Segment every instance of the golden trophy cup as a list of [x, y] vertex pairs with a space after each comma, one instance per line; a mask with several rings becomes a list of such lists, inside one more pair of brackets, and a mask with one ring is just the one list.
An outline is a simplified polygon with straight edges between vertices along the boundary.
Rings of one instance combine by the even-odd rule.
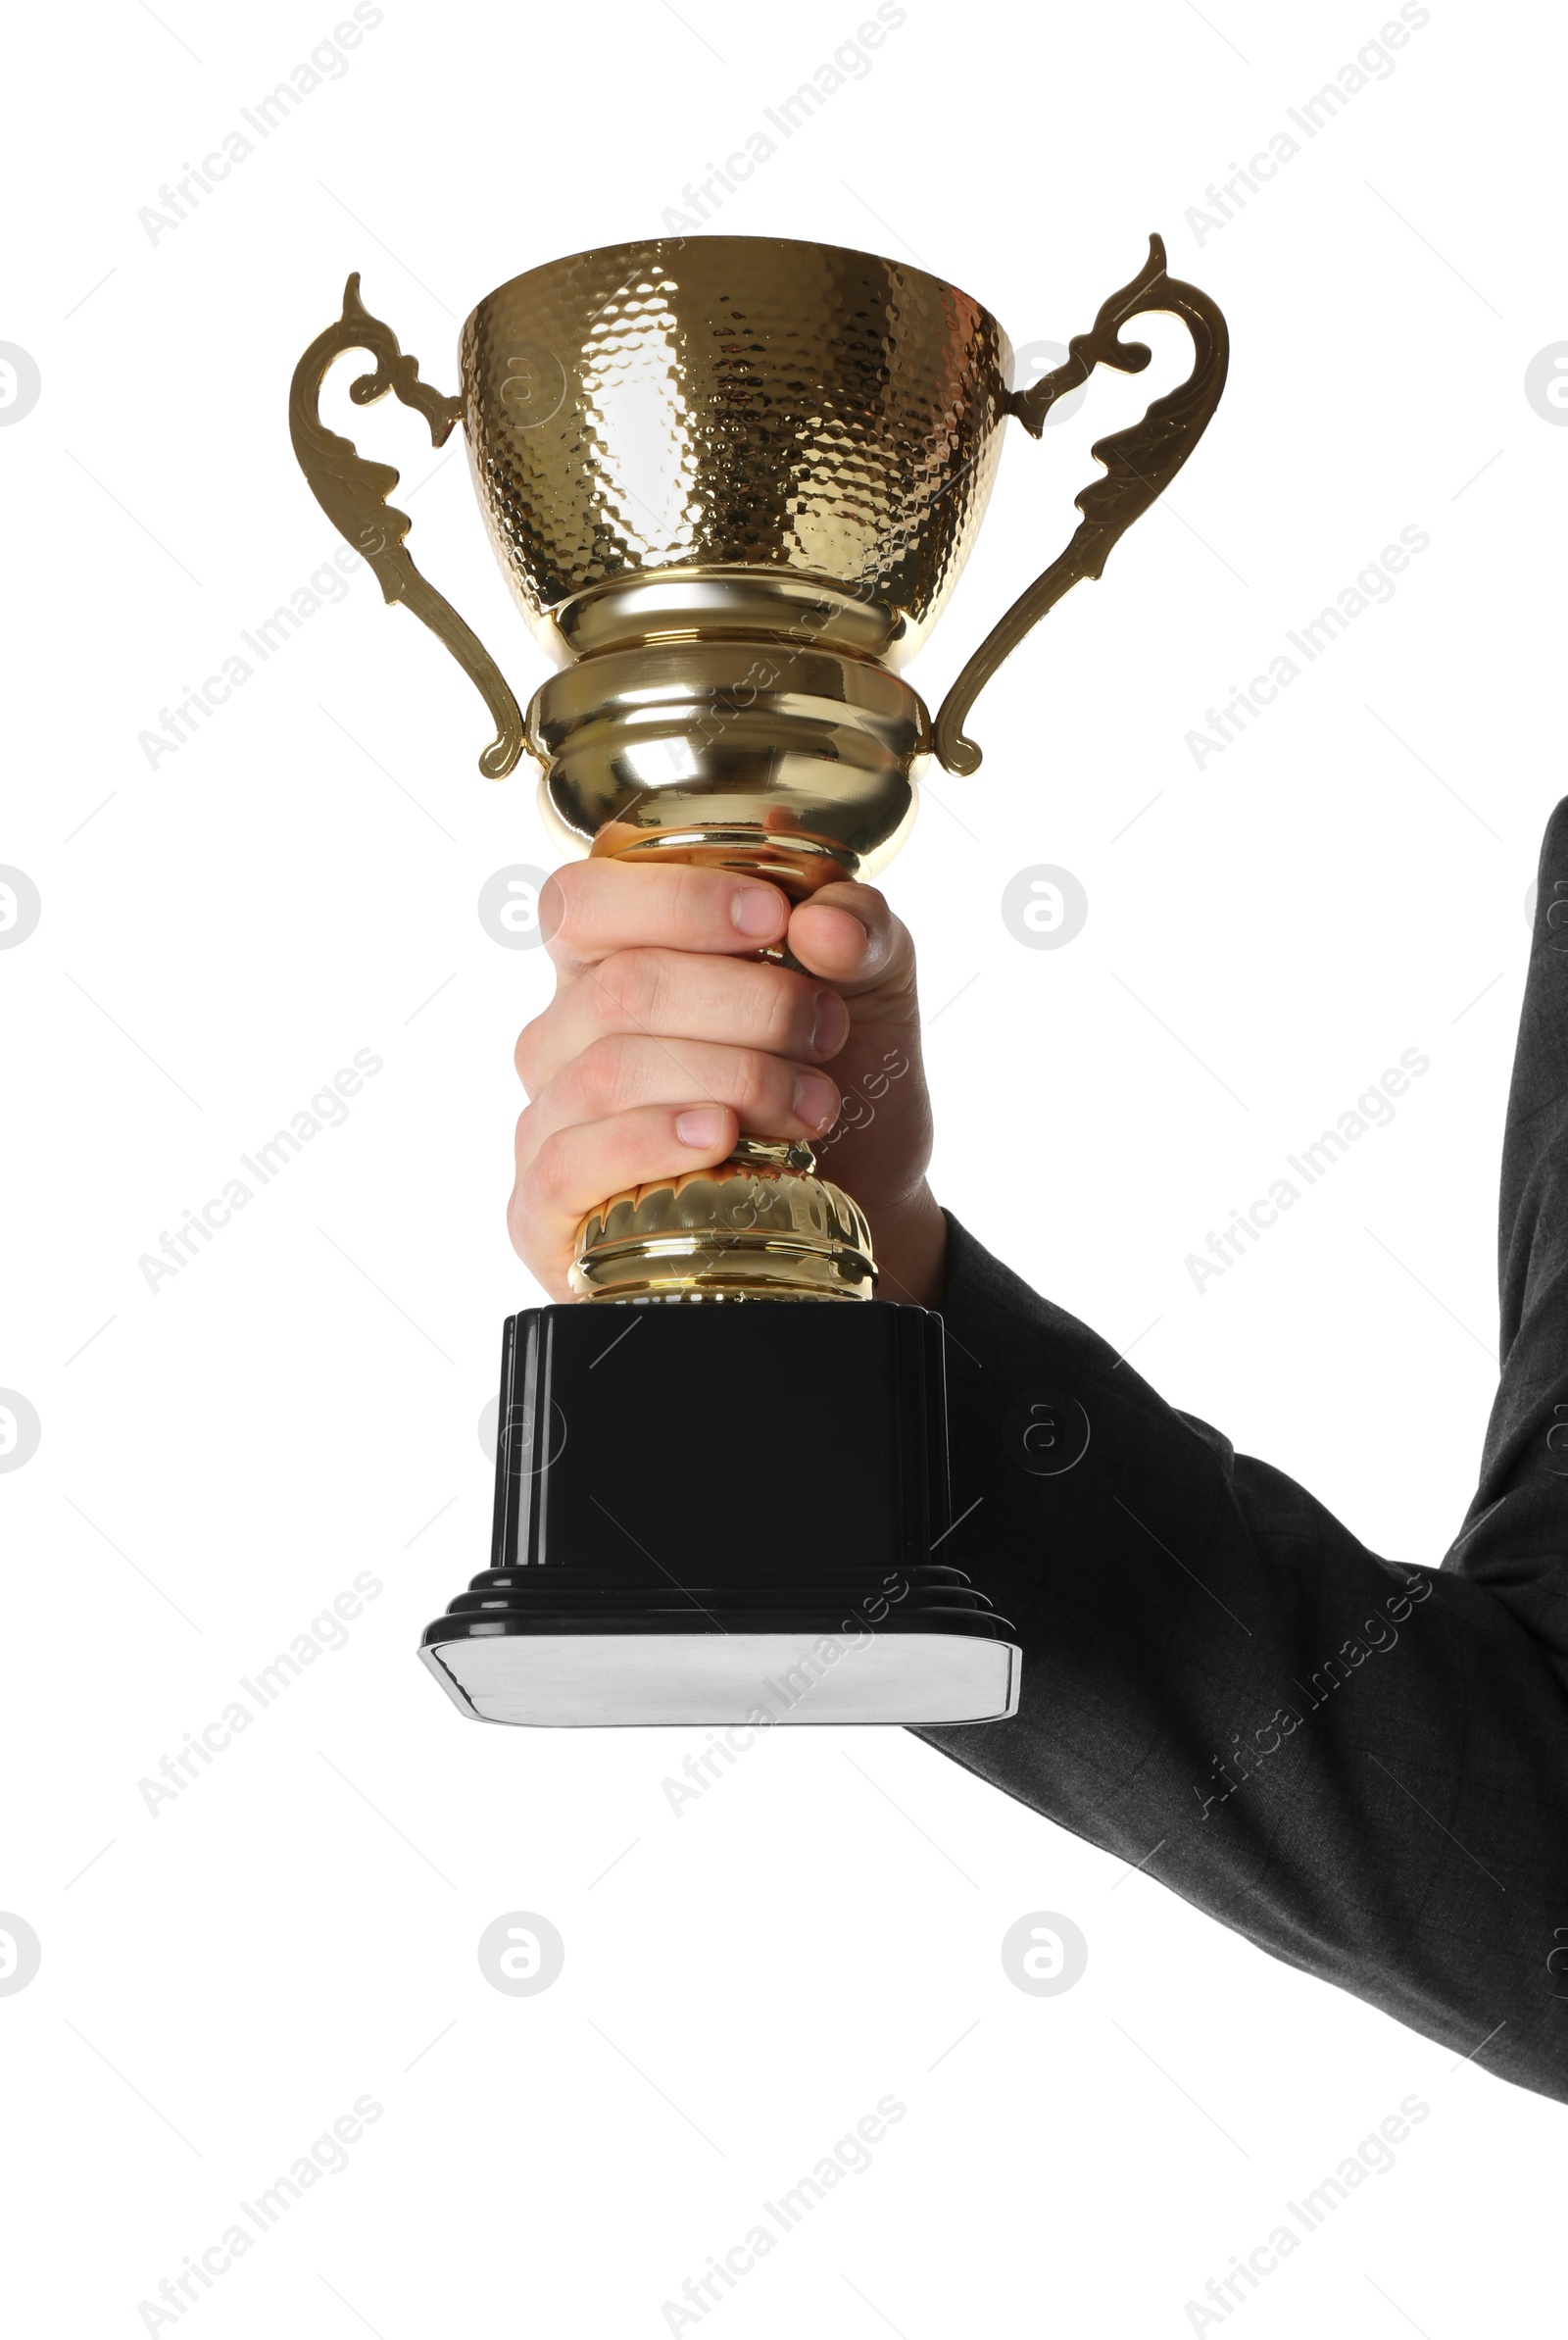
[[[342, 315], [301, 357], [290, 391], [290, 435], [310, 486], [336, 527], [473, 677], [496, 727], [479, 769], [499, 780], [528, 752], [540, 765], [539, 810], [563, 852], [742, 868], [799, 898], [830, 880], [875, 877], [910, 831], [925, 759], [969, 775], [982, 759], [963, 727], [977, 694], [1004, 657], [1160, 494], [1195, 448], [1223, 391], [1228, 348], [1224, 318], [1203, 293], [1167, 275], [1161, 240], [1052, 373], [1014, 391], [1008, 338], [978, 301], [921, 271], [853, 250], [778, 238], [659, 239], [579, 254], [522, 274], [483, 298], [462, 328], [459, 393], [437, 392], [347, 279]], [[965, 1571], [931, 1557], [950, 1526], [940, 1320], [924, 1309], [881, 1301], [867, 1220], [802, 1145], [742, 1140], [728, 1163], [605, 1199], [579, 1228], [570, 1306], [522, 1311], [505, 1326], [492, 1565], [425, 1634], [421, 1657], [466, 1715], [514, 1723], [985, 1722], [1016, 1711], [1020, 1653]], [[1102, 366], [1137, 373], [1151, 354], [1121, 329], [1153, 311], [1179, 316], [1195, 345], [1190, 376], [1092, 453], [1105, 473], [1079, 495], [1077, 531], [967, 662], [934, 718], [902, 673], [935, 624], [979, 530], [1009, 415], [1038, 438], [1052, 406]], [[362, 406], [392, 392], [423, 415], [438, 447], [460, 423], [491, 543], [520, 610], [557, 668], [523, 713], [486, 649], [408, 555], [409, 518], [385, 503], [399, 476], [324, 427], [317, 404], [327, 368], [351, 348], [375, 360], [349, 393]], [[758, 1520], [758, 1490], [806, 1469], [830, 1523], [809, 1548]], [[748, 1516], [744, 1550], [690, 1556], [692, 1480], [711, 1520]], [[639, 1339], [605, 1347], [610, 1306], [649, 1308]]]

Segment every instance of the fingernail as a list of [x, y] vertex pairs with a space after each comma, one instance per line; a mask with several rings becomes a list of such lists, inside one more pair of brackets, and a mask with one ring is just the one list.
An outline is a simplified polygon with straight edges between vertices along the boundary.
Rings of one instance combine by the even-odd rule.
[[815, 996], [815, 1015], [810, 1044], [811, 1053], [823, 1056], [831, 1055], [841, 1047], [848, 1034], [849, 1015], [846, 1005], [837, 991], [821, 990]]
[[808, 1072], [798, 1077], [795, 1084], [793, 1103], [795, 1113], [810, 1131], [819, 1132], [829, 1125], [837, 1110], [837, 1098], [833, 1085], [821, 1076]]
[[731, 910], [732, 921], [740, 931], [750, 937], [760, 937], [773, 933], [779, 924], [782, 903], [779, 894], [772, 887], [749, 886], [732, 897]]
[[682, 1143], [698, 1150], [710, 1151], [722, 1142], [724, 1134], [724, 1117], [720, 1109], [705, 1108], [686, 1111], [677, 1116], [674, 1124], [676, 1135]]

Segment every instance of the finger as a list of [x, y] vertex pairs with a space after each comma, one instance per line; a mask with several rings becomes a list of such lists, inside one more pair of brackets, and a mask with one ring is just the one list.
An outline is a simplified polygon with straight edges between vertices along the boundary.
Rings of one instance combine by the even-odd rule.
[[788, 903], [778, 888], [740, 873], [680, 865], [659, 866], [594, 858], [559, 869], [542, 891], [540, 916], [552, 959], [567, 979], [621, 950], [653, 942], [688, 952], [738, 953], [775, 943], [782, 937], [788, 921]]
[[772, 964], [649, 948], [619, 952], [566, 985], [519, 1036], [514, 1056], [518, 1075], [530, 1096], [537, 1097], [572, 1059], [606, 1036], [633, 1032], [661, 1040], [722, 1041], [801, 1062], [823, 1061], [838, 1053], [848, 1034], [850, 1017], [837, 991]]
[[793, 910], [788, 930], [788, 948], [809, 972], [825, 977], [850, 998], [876, 989], [913, 993], [915, 978], [914, 949], [907, 928], [893, 914], [883, 896], [872, 887], [845, 881], [822, 888]]
[[648, 1106], [597, 1122], [564, 1126], [548, 1138], [515, 1182], [508, 1215], [514, 1246], [549, 1286], [565, 1295], [564, 1270], [579, 1222], [587, 1213], [609, 1197], [662, 1177], [673, 1176], [722, 1162], [732, 1150], [738, 1132], [734, 1113], [723, 1107], [701, 1102], [684, 1106]]
[[670, 1043], [638, 1035], [617, 1034], [596, 1042], [574, 1057], [543, 1089], [519, 1119], [516, 1133], [516, 1166], [520, 1176], [558, 1129], [628, 1114], [648, 1106], [681, 1106], [697, 1099], [727, 1110], [750, 1134], [797, 1140], [816, 1138], [832, 1125], [841, 1106], [839, 1088], [826, 1074], [759, 1050], [684, 1040]]

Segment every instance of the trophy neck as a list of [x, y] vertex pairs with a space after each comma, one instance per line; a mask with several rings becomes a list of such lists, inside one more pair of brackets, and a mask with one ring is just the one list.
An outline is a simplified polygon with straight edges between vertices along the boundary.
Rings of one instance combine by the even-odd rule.
[[782, 572], [646, 573], [578, 598], [562, 613], [572, 662], [540, 687], [527, 714], [528, 744], [545, 768], [540, 800], [545, 822], [565, 852], [680, 859], [755, 870], [798, 896], [835, 878], [870, 878], [889, 863], [913, 824], [916, 776], [930, 746], [930, 718], [919, 696], [882, 662], [900, 632], [899, 613], [827, 584]]
[[710, 564], [632, 572], [571, 596], [550, 612], [551, 645], [561, 659], [585, 658], [600, 652], [709, 638], [767, 642], [788, 646], [814, 646], [897, 668], [911, 648], [907, 613], [872, 591], [783, 566], [729, 567]]

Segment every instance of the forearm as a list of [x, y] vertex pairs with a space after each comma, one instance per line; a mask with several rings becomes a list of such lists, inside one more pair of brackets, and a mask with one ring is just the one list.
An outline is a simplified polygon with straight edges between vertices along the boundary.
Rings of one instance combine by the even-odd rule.
[[[1568, 1912], [1568, 1692], [1547, 1652], [1493, 1593], [1452, 1573], [1397, 1568], [1373, 1556], [1295, 1482], [1174, 1411], [1093, 1332], [1029, 1290], [951, 1220], [945, 1301], [956, 1518], [974, 1505], [949, 1548], [1016, 1626], [1024, 1649], [1022, 1706], [1010, 1723], [919, 1734], [993, 1784], [1150, 1874], [1278, 1957], [1336, 1983], [1465, 2055], [1495, 2032], [1479, 2060], [1494, 2071], [1568, 2102], [1568, 1981], [1546, 1966]], [[1067, 1469], [1036, 1475], [1008, 1410], [1047, 1388], [1078, 1402], [1088, 1419], [1089, 1446]]]

